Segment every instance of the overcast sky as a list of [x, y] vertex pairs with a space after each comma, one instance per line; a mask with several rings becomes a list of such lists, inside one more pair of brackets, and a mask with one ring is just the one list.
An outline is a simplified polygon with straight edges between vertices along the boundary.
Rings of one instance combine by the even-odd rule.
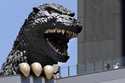
[[[12, 47], [14, 40], [15, 40], [18, 33], [21, 27], [24, 22], [24, 20], [29, 14], [32, 10], [32, 7], [37, 6], [44, 3], [52, 3], [52, 2], [61, 4], [65, 6], [65, 7], [70, 9], [74, 12], [76, 13], [77, 11], [77, 0], [1, 0], [0, 3], [0, 12], [1, 10], [0, 15], [0, 68], [3, 62], [5, 62], [6, 58], [8, 55]], [[68, 62], [66, 63], [69, 65], [73, 65], [77, 63], [77, 40], [76, 38], [72, 40], [71, 40], [69, 44], [69, 48], [68, 52], [70, 56], [70, 58]]]

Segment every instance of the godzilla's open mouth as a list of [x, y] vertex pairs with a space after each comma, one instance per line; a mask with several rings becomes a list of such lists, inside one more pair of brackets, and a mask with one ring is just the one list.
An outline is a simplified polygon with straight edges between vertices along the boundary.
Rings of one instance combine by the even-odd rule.
[[77, 33], [67, 30], [54, 28], [55, 29], [48, 29], [43, 33], [45, 33], [45, 37], [48, 43], [54, 51], [60, 55], [64, 55], [67, 56], [68, 55], [67, 51], [68, 47], [68, 43], [70, 39], [76, 37], [77, 35]]

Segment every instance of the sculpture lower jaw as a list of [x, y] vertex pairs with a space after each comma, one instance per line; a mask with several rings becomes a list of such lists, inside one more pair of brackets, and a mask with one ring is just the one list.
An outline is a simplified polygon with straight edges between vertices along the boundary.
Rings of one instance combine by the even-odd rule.
[[34, 72], [33, 73], [36, 77], [40, 77], [43, 72], [45, 74], [45, 78], [48, 79], [52, 79], [54, 75], [54, 72], [55, 74], [58, 70], [58, 66], [52, 65], [54, 66], [50, 65], [47, 65], [42, 68], [41, 64], [37, 62], [32, 63], [30, 68], [29, 64], [24, 62], [25, 63], [20, 63], [19, 66], [19, 70], [22, 74], [23, 76], [27, 78], [28, 77], [30, 76], [30, 72]]

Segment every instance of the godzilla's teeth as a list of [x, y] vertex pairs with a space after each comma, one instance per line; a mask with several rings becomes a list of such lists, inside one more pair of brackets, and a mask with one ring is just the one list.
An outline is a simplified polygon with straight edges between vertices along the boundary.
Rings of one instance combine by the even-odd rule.
[[68, 37], [71, 38], [72, 36], [72, 32], [71, 31], [67, 31]]
[[56, 33], [54, 32], [58, 33], [62, 33], [64, 35], [66, 32], [68, 39], [69, 37], [69, 39], [77, 36], [78, 35], [74, 32], [68, 30], [53, 28], [55, 29], [49, 29], [44, 32], [47, 33]]
[[59, 49], [56, 49], [56, 52], [59, 52]]
[[49, 34], [50, 30], [50, 29], [48, 29], [47, 31]]
[[31, 66], [33, 73], [38, 77], [41, 75], [42, 71], [42, 67], [40, 63], [36, 62], [34, 62]]
[[47, 31], [46, 29], [45, 33], [49, 33], [48, 29]]
[[19, 69], [24, 76], [27, 77], [29, 76], [30, 72], [30, 67], [28, 63], [20, 63], [19, 65]]
[[72, 37], [72, 32], [70, 30], [70, 37]]
[[57, 29], [57, 33], [61, 33], [61, 30], [59, 29]]
[[62, 30], [59, 30], [59, 32], [62, 32]]
[[75, 36], [75, 33], [73, 31], [73, 36]]
[[62, 34], [66, 33], [65, 32], [65, 30], [62, 30]]
[[56, 32], [56, 29], [52, 30], [55, 32]]
[[50, 33], [53, 33], [53, 30], [50, 29]]
[[54, 33], [55, 31], [53, 28], [52, 32]]
[[73, 32], [71, 32], [71, 37], [73, 37]]
[[65, 32], [69, 34], [69, 31], [67, 31]]
[[51, 79], [54, 73], [54, 67], [50, 65], [46, 65], [44, 68], [44, 72], [47, 79]]
[[76, 37], [77, 35], [77, 34], [73, 32], [73, 37]]

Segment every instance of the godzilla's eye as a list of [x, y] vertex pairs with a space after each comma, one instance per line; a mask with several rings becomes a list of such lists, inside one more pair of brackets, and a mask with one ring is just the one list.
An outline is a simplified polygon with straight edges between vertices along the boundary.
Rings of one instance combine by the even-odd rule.
[[70, 13], [69, 16], [74, 17], [75, 15], [75, 13]]
[[38, 13], [40, 10], [38, 8], [34, 7], [33, 10], [33, 12]]
[[48, 8], [44, 8], [51, 14], [52, 13], [62, 13], [50, 7], [46, 7]]

